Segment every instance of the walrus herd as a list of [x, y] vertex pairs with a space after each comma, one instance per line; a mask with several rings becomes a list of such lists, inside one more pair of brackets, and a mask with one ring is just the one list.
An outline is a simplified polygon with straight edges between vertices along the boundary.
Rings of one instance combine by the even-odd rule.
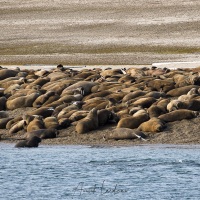
[[[21, 70], [20, 68], [10, 69], [0, 67], [0, 129], [7, 129], [7, 135], [1, 135], [1, 141], [6, 137], [16, 136], [19, 131], [24, 133], [22, 140], [15, 147], [37, 147], [41, 140], [51, 138], [59, 137], [59, 130], [64, 129], [68, 130], [68, 127], [73, 126], [77, 134], [86, 134], [103, 126], [110, 124], [115, 124], [116, 128], [110, 133], [104, 136], [104, 140], [134, 139], [138, 138], [146, 140], [146, 133], [162, 132], [166, 128], [168, 123], [185, 119], [188, 120], [199, 116], [200, 108], [200, 68], [180, 69], [173, 69], [150, 67], [137, 68], [131, 67], [127, 69], [114, 69], [108, 68], [104, 70], [100, 68], [76, 70], [59, 64], [56, 69], [47, 70], [39, 69], [41, 70], [27, 69]], [[12, 111], [27, 107], [33, 107], [30, 111], [24, 112], [22, 116], [12, 116]]]

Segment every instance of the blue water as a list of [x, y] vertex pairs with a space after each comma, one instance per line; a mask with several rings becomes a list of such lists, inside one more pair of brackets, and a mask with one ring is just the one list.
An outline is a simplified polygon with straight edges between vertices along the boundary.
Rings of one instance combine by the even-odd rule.
[[6, 144], [0, 143], [0, 199], [5, 200], [25, 199], [42, 200], [75, 199], [93, 200], [104, 199], [114, 200], [121, 199], [127, 200], [156, 199], [177, 199], [188, 199], [195, 200], [200, 199], [200, 145], [182, 146], [162, 145], [123, 147], [101, 147], [79, 146], [46, 146], [42, 145], [37, 148], [25, 149], [16, 149], [13, 144]]

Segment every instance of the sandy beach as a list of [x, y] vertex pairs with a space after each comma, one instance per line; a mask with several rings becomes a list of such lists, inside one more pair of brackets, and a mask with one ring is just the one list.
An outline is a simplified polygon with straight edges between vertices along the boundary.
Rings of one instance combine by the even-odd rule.
[[173, 0], [165, 1], [163, 0], [159, 1], [155, 0], [147, 1], [143, 0], [135, 1], [129, 0], [121, 1], [101, 0], [86, 0], [82, 1], [74, 0], [35, 1], [12, 0], [8, 1], [0, 1], [0, 27], [1, 31], [0, 40], [0, 64], [58, 64], [60, 63], [68, 65], [117, 65], [150, 64], [156, 62], [183, 61], [198, 61], [200, 50], [200, 34], [199, 30], [200, 24], [200, 2], [196, 0], [183, 0], [177, 1]]

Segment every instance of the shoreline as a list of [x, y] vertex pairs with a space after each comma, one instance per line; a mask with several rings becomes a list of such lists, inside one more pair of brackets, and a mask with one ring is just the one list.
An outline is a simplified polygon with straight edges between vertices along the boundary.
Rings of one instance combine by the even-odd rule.
[[[134, 68], [149, 67], [154, 66], [160, 68], [164, 68], [175, 69], [179, 68], [183, 69], [188, 68], [195, 68], [200, 67], [200, 58], [198, 61], [194, 61], [190, 62], [190, 61], [183, 62], [179, 61], [173, 62], [174, 61], [168, 62], [157, 62], [150, 64], [145, 64], [121, 65], [108, 65], [110, 64], [104, 65], [63, 65], [64, 67], [68, 69], [68, 68], [77, 70], [88, 69], [100, 68], [100, 69], [104, 70], [107, 68], [116, 69], [127, 68], [125, 69]], [[36, 64], [12, 65], [8, 65], [4, 64], [6, 65], [1, 65], [1, 67], [11, 69], [15, 69], [18, 67], [23, 70], [24, 69], [29, 69], [30, 67], [35, 70], [51, 70], [56, 68], [57, 64], [48, 65], [42, 64]]]

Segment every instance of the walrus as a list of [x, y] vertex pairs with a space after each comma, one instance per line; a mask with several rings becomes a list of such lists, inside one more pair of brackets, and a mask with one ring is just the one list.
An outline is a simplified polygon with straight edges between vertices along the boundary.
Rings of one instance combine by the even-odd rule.
[[165, 122], [160, 119], [159, 119], [155, 117], [154, 117], [149, 120], [145, 122], [144, 122], [141, 124], [140, 125], [137, 129], [137, 130], [147, 132], [159, 132], [163, 131], [163, 130], [166, 126], [165, 127]]
[[109, 123], [116, 123], [120, 120], [119, 119], [118, 115], [113, 112], [106, 109], [101, 109], [103, 110], [98, 110], [97, 114], [98, 116], [98, 122], [99, 126], [103, 126]]
[[4, 80], [4, 82], [0, 84], [0, 87], [2, 87], [6, 89], [11, 86], [15, 84], [23, 85], [22, 84], [24, 83], [25, 79], [22, 77], [23, 78], [19, 78], [16, 80]]
[[193, 98], [198, 96], [198, 93], [197, 88], [192, 88], [187, 94], [179, 96], [178, 99], [180, 101], [188, 101], [192, 99], [193, 99]]
[[91, 88], [99, 83], [94, 82], [84, 81], [77, 81], [79, 82], [72, 84], [74, 85], [71, 85], [66, 88], [65, 87], [65, 91], [72, 90], [74, 90], [81, 87], [84, 88], [84, 94], [87, 95], [91, 93]]
[[100, 78], [101, 78], [100, 74], [95, 74], [91, 75], [84, 79], [85, 81], [89, 81], [93, 82], [99, 79]]
[[183, 109], [187, 109], [188, 105], [186, 103], [179, 100], [178, 100], [174, 99], [176, 100], [171, 100], [169, 104], [168, 102], [167, 109], [169, 112], [170, 112], [174, 110]]
[[1, 119], [0, 117], [0, 129], [5, 129], [8, 122], [14, 118], [12, 117], [5, 117], [7, 118], [3, 118]]
[[200, 100], [196, 99], [192, 99], [190, 100], [185, 102], [186, 105], [188, 105], [187, 109], [189, 110], [196, 111], [200, 111]]
[[166, 97], [166, 94], [164, 92], [152, 91], [150, 92], [149, 92], [145, 95], [143, 96], [146, 97], [152, 97], [156, 99], [158, 99], [162, 97]]
[[44, 118], [51, 116], [53, 114], [54, 110], [52, 107], [48, 107], [44, 106], [46, 107], [41, 107], [35, 110], [29, 112], [26, 114], [33, 115], [39, 115], [43, 117]]
[[13, 94], [13, 91], [20, 90], [21, 88], [22, 87], [18, 84], [14, 84], [10, 86], [4, 90], [4, 95], [7, 99], [8, 98]]
[[4, 94], [5, 88], [0, 87], [0, 97], [4, 96]]
[[22, 120], [16, 123], [10, 128], [9, 133], [9, 134], [13, 134], [19, 132], [17, 131], [23, 130], [25, 123], [25, 122], [26, 121]]
[[69, 114], [67, 113], [73, 110], [79, 110], [82, 106], [82, 102], [74, 102], [74, 103], [64, 108], [58, 113], [57, 117], [60, 118], [61, 118], [67, 114]]
[[26, 131], [29, 132], [36, 130], [42, 129], [46, 128], [45, 127], [43, 120], [41, 116], [35, 116], [33, 120], [26, 125]]
[[30, 138], [30, 139], [18, 142], [15, 146], [17, 148], [21, 148], [28, 147], [29, 148], [34, 147], [38, 147], [39, 143], [41, 142], [41, 138], [37, 137], [38, 136], [34, 136]]
[[94, 93], [92, 93], [88, 95], [83, 98], [83, 101], [86, 101], [93, 98], [98, 97], [106, 97], [108, 95], [112, 94], [112, 92], [107, 90], [103, 91], [101, 91]]
[[135, 78], [131, 76], [126, 74], [127, 75], [125, 75], [118, 79], [119, 84], [120, 83], [124, 83], [127, 84], [134, 83], [136, 79]]
[[161, 106], [157, 105], [151, 105], [147, 110], [148, 113], [150, 118], [157, 117], [161, 115], [166, 113], [167, 112], [165, 108]]
[[49, 82], [51, 80], [47, 77], [41, 77], [37, 79], [32, 82], [26, 86], [26, 89], [30, 89], [29, 88], [31, 89], [33, 86], [37, 85], [41, 87], [45, 84]]
[[140, 110], [137, 112], [132, 116], [131, 117], [127, 117], [120, 119], [117, 125], [117, 128], [129, 128], [131, 129], [138, 128], [140, 124], [148, 120], [149, 118], [149, 117], [146, 111], [144, 110]]
[[170, 122], [179, 121], [185, 119], [191, 119], [199, 116], [199, 112], [197, 111], [193, 111], [185, 109], [179, 109], [181, 110], [176, 110], [169, 113], [164, 114], [159, 116], [158, 118], [166, 122]]
[[79, 71], [79, 73], [73, 77], [83, 79], [85, 79], [90, 76], [95, 74], [94, 73], [93, 71], [82, 72], [84, 71]]
[[[116, 113], [119, 119], [126, 117], [130, 117], [131, 115], [129, 113], [129, 109], [127, 108], [122, 109], [121, 111], [119, 111]], [[119, 120], [118, 119], [118, 121], [119, 121]]]
[[129, 114], [132, 115], [136, 113], [138, 111], [142, 109], [142, 107], [141, 106], [137, 106], [135, 107], [131, 107], [129, 111]]
[[42, 139], [55, 138], [57, 137], [59, 133], [57, 129], [40, 129], [38, 130], [37, 130], [25, 133], [25, 138], [28, 139], [34, 137], [32, 136], [36, 136]]
[[22, 116], [18, 116], [14, 118], [9, 121], [8, 122], [6, 125], [6, 129], [10, 129], [14, 124], [22, 120], [23, 120]]
[[153, 103], [157, 101], [155, 98], [151, 97], [144, 97], [142, 98], [141, 98], [137, 100], [134, 102], [133, 103], [134, 106], [141, 106], [143, 108], [149, 108]]
[[197, 88], [198, 90], [199, 86], [195, 85], [189, 85], [187, 86], [181, 87], [173, 89], [167, 92], [166, 95], [172, 97], [178, 97], [182, 95], [186, 94], [193, 88]]
[[41, 88], [49, 91], [50, 90], [55, 92], [59, 95], [71, 84], [69, 83], [64, 83], [61, 81], [62, 82], [57, 81], [57, 82], [47, 87], [45, 86], [46, 84], [42, 86], [43, 87]]
[[65, 95], [73, 96], [77, 98], [80, 98], [78, 99], [77, 100], [81, 99], [80, 100], [82, 100], [82, 98], [83, 98], [85, 94], [84, 89], [83, 87], [78, 87], [80, 88], [77, 88], [72, 91], [66, 90], [68, 91], [63, 91], [60, 96], [60, 97], [67, 96]]
[[59, 127], [58, 128], [60, 129], [69, 127], [71, 124], [71, 120], [70, 120], [67, 118], [60, 118], [59, 120], [58, 118]]
[[42, 106], [55, 108], [64, 102], [57, 101], [60, 99], [60, 95], [56, 94], [54, 95], [49, 97], [47, 101], [46, 99], [46, 103], [45, 101]]
[[7, 100], [6, 105], [7, 109], [12, 110], [17, 109], [15, 108], [26, 107], [32, 107], [32, 105], [36, 98], [40, 96], [40, 93], [36, 92], [34, 93], [33, 93], [29, 95], [15, 98], [16, 99], [11, 100]]
[[79, 120], [75, 128], [77, 133], [80, 134], [86, 133], [90, 131], [95, 130], [98, 128], [99, 124], [98, 120], [97, 109], [95, 108], [93, 108], [88, 114], [85, 118], [80, 121]]
[[110, 102], [104, 98], [98, 97], [90, 99], [86, 101], [85, 101], [82, 107], [83, 110], [88, 110], [88, 111], [92, 109], [97, 107], [98, 106], [102, 103], [105, 103], [106, 105]]
[[[50, 72], [49, 70], [40, 69], [38, 70], [37, 70], [33, 73], [37, 76], [46, 78], [48, 78], [43, 76], [47, 76]], [[48, 79], [50, 80], [49, 77]], [[39, 77], [38, 79], [40, 79]]]
[[46, 94], [41, 95], [38, 97], [36, 99], [33, 103], [33, 107], [37, 108], [42, 106], [50, 97], [55, 95], [56, 93], [52, 91], [49, 91], [45, 93]]
[[161, 91], [165, 93], [175, 88], [175, 83], [172, 78], [170, 78], [163, 80], [159, 79], [155, 79], [147, 82], [146, 85], [149, 89], [150, 87], [152, 91]]
[[55, 72], [55, 70], [53, 73], [49, 73], [47, 77], [51, 79], [50, 80], [51, 82], [59, 80], [63, 78], [67, 78], [69, 76], [63, 72], [59, 71]]
[[7, 79], [5, 78], [11, 77], [15, 77], [18, 73], [20, 71], [8, 69], [1, 69], [0, 72], [0, 80]]
[[59, 123], [57, 118], [52, 116], [53, 117], [48, 117], [43, 120], [45, 128], [47, 129], [51, 129], [51, 128], [55, 129], [59, 128]]
[[9, 115], [7, 111], [0, 111], [0, 120], [1, 118], [5, 118], [9, 117]]
[[81, 101], [83, 97], [83, 95], [81, 94], [70, 95], [66, 94], [67, 95], [64, 95], [57, 100], [57, 102], [64, 103], [70, 103], [76, 101]]
[[81, 110], [79, 110], [73, 113], [72, 114], [69, 118], [71, 121], [71, 122], [78, 121], [84, 118], [88, 115], [89, 111]]
[[74, 113], [78, 111], [77, 109], [73, 109], [75, 110], [71, 110], [68, 112], [64, 113], [58, 117], [58, 115], [52, 115], [58, 118], [58, 120], [62, 118], [70, 118], [70, 116]]
[[129, 93], [123, 97], [122, 102], [124, 102], [129, 101], [138, 97], [143, 96], [148, 93], [146, 91], [138, 90], [130, 93]]
[[145, 76], [145, 73], [143, 69], [136, 68], [132, 68], [132, 67], [126, 70], [126, 72], [127, 74], [133, 77], [137, 77], [137, 78]]
[[0, 80], [0, 87], [3, 87], [3, 84], [8, 83], [6, 82], [18, 80], [21, 78], [19, 77], [15, 76], [17, 77], [10, 77]]
[[105, 138], [105, 140], [112, 140], [110, 139], [119, 140], [127, 140], [140, 139], [145, 140], [144, 138], [148, 137], [144, 134], [144, 133], [140, 131], [127, 128], [117, 128], [113, 130], [113, 132], [108, 134], [104, 136]]
[[106, 69], [108, 70], [104, 70], [99, 74], [105, 78], [112, 77], [110, 76], [117, 75], [122, 74], [122, 73], [121, 69]]
[[8, 100], [12, 100], [18, 97], [26, 96], [34, 93], [39, 93], [40, 95], [46, 92], [46, 91], [40, 89], [36, 87], [36, 88], [34, 87], [30, 89], [25, 89], [20, 87], [20, 89], [13, 89], [11, 92], [11, 96], [9, 96]]

